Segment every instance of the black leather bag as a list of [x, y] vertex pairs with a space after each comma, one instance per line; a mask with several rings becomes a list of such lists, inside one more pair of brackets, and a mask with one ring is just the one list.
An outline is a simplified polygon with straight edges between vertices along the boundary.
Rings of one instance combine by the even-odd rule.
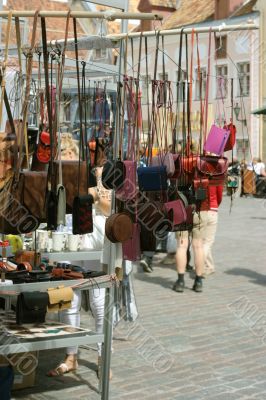
[[72, 222], [73, 234], [84, 234], [93, 232], [92, 204], [94, 203], [93, 196], [89, 194], [85, 196], [78, 196], [74, 198], [73, 207], [73, 217]]
[[16, 322], [18, 325], [26, 323], [30, 323], [32, 324], [37, 323], [41, 323], [45, 322], [45, 316], [47, 311], [48, 301], [49, 300], [47, 292], [41, 292], [35, 291], [37, 292], [21, 292], [17, 299], [16, 312]]

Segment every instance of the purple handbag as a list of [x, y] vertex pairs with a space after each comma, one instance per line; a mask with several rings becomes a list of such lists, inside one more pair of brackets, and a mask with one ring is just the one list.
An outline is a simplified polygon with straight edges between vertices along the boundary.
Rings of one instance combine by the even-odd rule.
[[224, 150], [230, 134], [230, 130], [227, 130], [219, 127], [215, 125], [212, 125], [204, 146], [204, 151], [210, 153], [220, 156], [223, 154]]
[[141, 258], [140, 239], [140, 225], [134, 222], [133, 227], [133, 232], [132, 237], [128, 240], [122, 243], [122, 247], [123, 257], [124, 260], [132, 261], [136, 261], [140, 259]]
[[125, 175], [123, 183], [120, 186], [116, 191], [116, 198], [123, 201], [130, 200], [134, 199], [136, 196], [136, 161], [132, 161], [127, 160], [123, 161], [125, 171]]

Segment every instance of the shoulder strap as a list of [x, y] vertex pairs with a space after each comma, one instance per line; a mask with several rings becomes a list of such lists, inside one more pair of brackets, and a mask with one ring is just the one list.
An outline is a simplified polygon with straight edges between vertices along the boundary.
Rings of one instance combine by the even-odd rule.
[[[23, 158], [23, 151], [24, 139], [27, 134], [26, 130], [27, 126], [28, 108], [30, 92], [30, 86], [32, 74], [33, 54], [36, 39], [36, 35], [39, 11], [36, 11], [34, 16], [31, 41], [30, 47], [27, 54], [26, 82], [25, 94], [22, 109], [22, 122], [20, 125], [19, 134], [20, 138], [20, 142], [19, 157], [16, 174], [16, 181], [19, 175], [19, 170], [21, 169]], [[27, 154], [27, 146], [28, 144], [26, 139], [25, 143], [26, 149]], [[27, 159], [28, 162], [28, 156]]]
[[9, 11], [8, 17], [8, 21], [7, 25], [5, 42], [4, 57], [4, 59], [2, 63], [1, 62], [1, 66], [2, 74], [1, 72], [2, 77], [1, 86], [1, 90], [0, 109], [0, 127], [2, 123], [2, 118], [4, 97], [6, 81], [5, 80], [6, 67], [8, 58], [8, 51], [10, 35], [11, 30], [12, 16], [12, 11]]

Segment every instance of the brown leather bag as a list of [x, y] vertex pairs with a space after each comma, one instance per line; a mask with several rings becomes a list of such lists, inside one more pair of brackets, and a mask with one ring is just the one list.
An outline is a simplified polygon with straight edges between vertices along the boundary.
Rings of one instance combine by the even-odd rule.
[[41, 262], [41, 254], [37, 252], [33, 251], [17, 251], [15, 255], [15, 262], [18, 264], [26, 262], [26, 263], [30, 263], [31, 266], [39, 266]]
[[51, 288], [47, 289], [49, 300], [47, 310], [49, 312], [56, 312], [71, 308], [71, 303], [73, 299], [73, 291], [71, 287], [68, 287], [60, 286], [56, 288]]
[[18, 177], [13, 179], [9, 188], [5, 187], [5, 196], [3, 191], [1, 195], [2, 202], [1, 207], [2, 214], [0, 218], [0, 232], [6, 234], [18, 234], [31, 232], [37, 229], [40, 223], [45, 221], [45, 197], [47, 182], [47, 172], [43, 171], [21, 171]]
[[105, 228], [105, 233], [107, 237], [111, 242], [115, 243], [120, 242], [124, 242], [132, 238], [133, 232], [133, 223], [128, 213], [124, 212], [119, 212], [121, 213], [116, 213], [107, 218]]

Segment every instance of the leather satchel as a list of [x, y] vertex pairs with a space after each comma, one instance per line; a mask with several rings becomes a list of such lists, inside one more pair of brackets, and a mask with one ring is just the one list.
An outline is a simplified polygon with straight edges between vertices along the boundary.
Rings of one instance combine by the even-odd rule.
[[224, 184], [224, 181], [226, 176], [228, 165], [228, 159], [225, 157], [219, 157], [207, 155], [198, 158], [197, 163], [197, 170], [200, 175], [209, 179], [209, 186], [219, 186]]
[[173, 223], [173, 229], [174, 231], [175, 227], [186, 222], [187, 216], [185, 208], [183, 202], [179, 199], [177, 200], [171, 201], [164, 204], [168, 213], [169, 218]]
[[48, 292], [43, 292], [34, 291], [32, 292], [24, 292], [20, 293], [17, 299], [16, 310], [16, 323], [19, 325], [28, 323], [31, 324], [44, 323], [47, 310], [48, 302]]
[[113, 214], [107, 218], [105, 226], [105, 233], [107, 237], [111, 242], [115, 243], [120, 242], [124, 242], [132, 238], [133, 232], [133, 223], [128, 213], [124, 212], [119, 212], [121, 213], [117, 213]]
[[140, 242], [140, 225], [137, 223], [133, 223], [133, 230], [132, 237], [126, 241], [122, 243], [122, 248], [123, 258], [124, 260], [135, 261], [140, 260], [141, 255]]
[[116, 191], [116, 196], [118, 199], [123, 201], [132, 200], [137, 197], [136, 196], [136, 171], [137, 167], [135, 161], [125, 160], [123, 162], [125, 169], [125, 177], [123, 182], [121, 186]]
[[166, 167], [164, 166], [154, 166], [150, 167], [140, 167], [137, 169], [138, 181], [140, 191], [158, 191], [167, 190], [167, 174]]
[[73, 299], [73, 291], [71, 287], [58, 286], [57, 288], [49, 288], [47, 289], [48, 297], [48, 304], [47, 311], [50, 312], [56, 312], [71, 308], [71, 303]]
[[39, 171], [21, 171], [17, 179], [12, 180], [9, 190], [7, 189], [5, 198], [2, 199], [2, 215], [0, 219], [0, 232], [6, 234], [21, 234], [33, 232], [37, 229], [40, 223], [45, 221], [45, 199], [47, 176], [47, 172]]
[[93, 228], [92, 205], [94, 200], [92, 195], [90, 194], [84, 196], [75, 196], [73, 204], [73, 213], [72, 222], [73, 234], [85, 234], [93, 232]]

